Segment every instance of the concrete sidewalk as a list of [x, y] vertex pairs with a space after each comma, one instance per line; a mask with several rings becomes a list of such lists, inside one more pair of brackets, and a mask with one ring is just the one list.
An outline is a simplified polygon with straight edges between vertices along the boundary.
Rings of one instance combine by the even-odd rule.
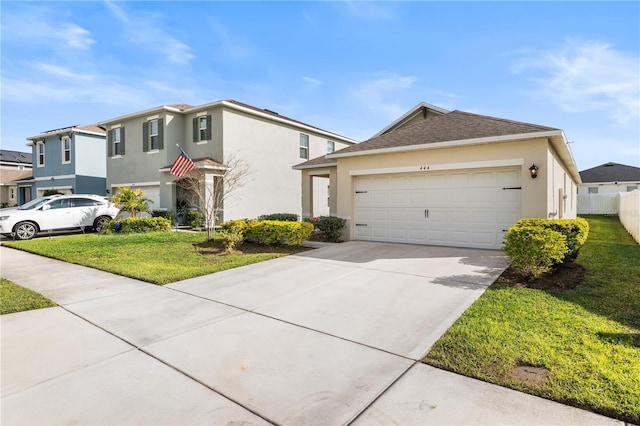
[[59, 307], [2, 316], [2, 401], [1, 424], [326, 424], [624, 424], [592, 413], [450, 373], [417, 362], [460, 313], [473, 302], [507, 265], [500, 252], [450, 248], [350, 242], [161, 287], [91, 269], [0, 247], [2, 277], [39, 292], [59, 303]]

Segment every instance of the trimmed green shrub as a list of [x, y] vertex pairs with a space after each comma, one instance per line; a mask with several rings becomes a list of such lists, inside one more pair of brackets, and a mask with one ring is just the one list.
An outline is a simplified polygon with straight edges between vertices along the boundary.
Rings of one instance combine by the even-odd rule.
[[257, 220], [266, 220], [287, 221], [296, 222], [299, 220], [299, 216], [297, 214], [285, 213], [276, 213], [274, 214], [262, 215], [257, 217]]
[[307, 239], [313, 230], [313, 224], [302, 222], [279, 221], [271, 220], [236, 220], [222, 223], [223, 232], [228, 231], [235, 228], [241, 230], [245, 240], [267, 245], [280, 245], [297, 246]]
[[162, 217], [166, 219], [170, 220], [172, 226], [176, 224], [176, 218], [174, 212], [170, 210], [153, 210], [151, 213], [152, 217]]
[[193, 228], [197, 228], [202, 226], [204, 217], [199, 211], [195, 210], [185, 210], [183, 216], [185, 224]]
[[573, 262], [577, 257], [580, 249], [587, 239], [589, 231], [589, 225], [587, 221], [581, 218], [573, 219], [548, 219], [529, 218], [517, 220], [515, 227], [532, 226], [537, 226], [556, 231], [562, 233], [566, 238], [566, 242], [568, 250], [565, 256], [559, 263]]
[[313, 223], [315, 228], [323, 232], [329, 240], [329, 241], [336, 242], [341, 239], [346, 220], [344, 219], [332, 216], [322, 216], [313, 219]]
[[151, 218], [143, 217], [128, 217], [130, 218], [112, 220], [108, 222], [101, 233], [109, 234], [120, 233], [124, 234], [154, 232], [171, 232], [171, 221], [162, 217], [155, 217]]
[[504, 248], [505, 253], [511, 258], [513, 267], [531, 279], [535, 279], [544, 273], [550, 271], [553, 265], [560, 263], [568, 252], [566, 236], [561, 233], [554, 230], [539, 226], [515, 226], [510, 228], [505, 237]]
[[232, 225], [224, 229], [218, 233], [219, 237], [222, 241], [225, 247], [225, 252], [230, 253], [236, 250], [237, 247], [243, 243], [245, 238], [243, 233], [243, 229], [240, 225]]

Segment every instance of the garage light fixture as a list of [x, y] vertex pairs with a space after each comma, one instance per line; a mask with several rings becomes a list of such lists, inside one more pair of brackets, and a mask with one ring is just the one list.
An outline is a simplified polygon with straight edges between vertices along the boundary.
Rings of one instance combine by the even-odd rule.
[[533, 163], [531, 167], [529, 167], [530, 172], [533, 179], [537, 178], [539, 168]]

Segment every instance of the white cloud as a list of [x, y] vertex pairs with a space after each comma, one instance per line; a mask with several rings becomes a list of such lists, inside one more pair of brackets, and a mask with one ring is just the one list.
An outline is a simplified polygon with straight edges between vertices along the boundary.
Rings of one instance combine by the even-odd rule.
[[366, 109], [380, 113], [386, 119], [394, 120], [406, 112], [405, 108], [398, 103], [397, 99], [402, 97], [403, 91], [411, 88], [419, 80], [411, 76], [403, 76], [396, 74], [384, 74], [366, 82], [354, 91], [352, 92], [351, 97], [359, 103]]
[[195, 56], [188, 45], [174, 37], [164, 30], [160, 21], [160, 17], [151, 13], [138, 12], [134, 24], [129, 23], [130, 19], [127, 13], [121, 6], [111, 2], [104, 2], [108, 9], [118, 22], [122, 23], [122, 28], [119, 32], [127, 43], [138, 45], [164, 56], [169, 62], [182, 65], [188, 64]]
[[49, 64], [40, 62], [36, 62], [30, 65], [38, 71], [43, 72], [52, 76], [69, 80], [89, 82], [95, 81], [95, 76], [88, 74], [82, 74], [71, 71], [69, 68], [57, 65]]
[[359, 19], [371, 20], [388, 19], [394, 16], [392, 12], [388, 7], [381, 6], [385, 3], [356, 0], [346, 0], [344, 2], [350, 15]]
[[307, 93], [315, 90], [321, 86], [322, 86], [323, 82], [323, 81], [311, 77], [303, 76], [302, 79], [304, 85], [303, 90], [303, 92]]
[[550, 99], [561, 108], [570, 112], [599, 111], [610, 111], [612, 117], [620, 124], [628, 124], [640, 118], [640, 81], [638, 74], [640, 59], [637, 55], [626, 54], [603, 42], [581, 42], [569, 41], [561, 48], [555, 51], [532, 53], [514, 65], [513, 72], [534, 74], [539, 87], [536, 96], [544, 96]]
[[66, 49], [77, 50], [88, 50], [95, 41], [88, 30], [72, 22], [65, 22], [67, 18], [58, 16], [58, 12], [47, 7], [35, 6], [29, 4], [16, 9], [4, 10], [2, 34], [3, 40], [11, 42], [16, 41], [27, 44], [50, 47], [54, 52]]

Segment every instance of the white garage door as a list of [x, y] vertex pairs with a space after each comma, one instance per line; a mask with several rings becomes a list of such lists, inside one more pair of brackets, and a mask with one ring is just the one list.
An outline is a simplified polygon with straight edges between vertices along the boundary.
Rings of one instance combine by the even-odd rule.
[[499, 168], [456, 171], [362, 176], [355, 178], [355, 219], [356, 239], [363, 240], [483, 248], [501, 248], [504, 233], [520, 216], [520, 179], [521, 173], [519, 168]]

